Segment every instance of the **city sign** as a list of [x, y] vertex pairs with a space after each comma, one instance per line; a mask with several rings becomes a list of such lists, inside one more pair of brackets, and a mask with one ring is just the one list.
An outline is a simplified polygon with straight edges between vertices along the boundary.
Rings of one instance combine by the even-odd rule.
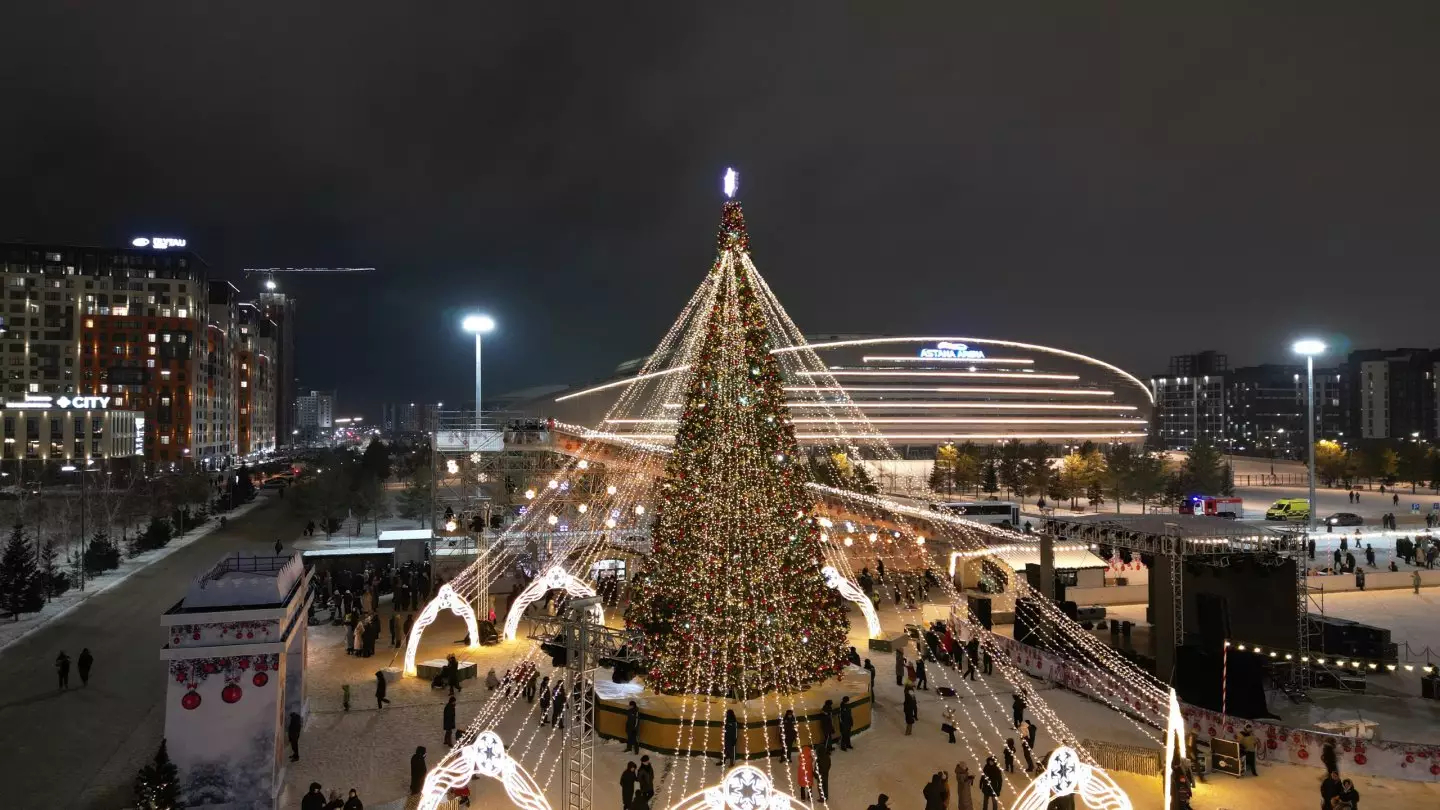
[[46, 395], [27, 394], [23, 401], [7, 401], [5, 405], [6, 409], [38, 409], [42, 410], [57, 409], [80, 410], [99, 410], [108, 408], [113, 398], [108, 396], [87, 396], [73, 397], [61, 396], [58, 400]]
[[147, 247], [159, 250], [165, 250], [171, 248], [181, 248], [186, 247], [187, 241], [182, 238], [155, 236], [150, 237], [137, 237], [133, 239], [131, 244], [136, 247], [144, 248]]
[[941, 341], [932, 348], [922, 348], [919, 352], [919, 357], [930, 359], [985, 359], [985, 352], [969, 348], [967, 344], [955, 342]]

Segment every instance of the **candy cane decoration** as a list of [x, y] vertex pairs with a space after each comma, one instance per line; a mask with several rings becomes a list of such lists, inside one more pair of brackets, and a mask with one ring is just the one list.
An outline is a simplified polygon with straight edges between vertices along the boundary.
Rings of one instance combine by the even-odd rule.
[[404, 675], [413, 676], [417, 674], [415, 660], [421, 635], [424, 629], [433, 623], [441, 609], [448, 609], [464, 619], [470, 643], [469, 648], [474, 650], [479, 644], [479, 634], [476, 616], [470, 605], [447, 583], [439, 588], [436, 598], [426, 605], [413, 627], [408, 640], [404, 665]]
[[[504, 629], [504, 640], [514, 640], [521, 617], [530, 604], [540, 599], [544, 594], [553, 589], [561, 589], [571, 596], [579, 598], [596, 596], [596, 591], [584, 582], [566, 571], [563, 566], [557, 564], [552, 566], [523, 590], [509, 609]], [[595, 623], [604, 624], [604, 608], [598, 604], [593, 606], [592, 613]]]
[[470, 744], [452, 749], [435, 769], [428, 774], [423, 785], [417, 810], [436, 810], [450, 789], [468, 785], [477, 775], [496, 779], [501, 782], [512, 802], [522, 810], [551, 810], [551, 806], [534, 780], [519, 763], [509, 756], [500, 737], [493, 730], [482, 731]]
[[857, 585], [839, 573], [834, 566], [827, 565], [821, 568], [821, 572], [827, 586], [839, 592], [842, 597], [859, 605], [867, 622], [870, 638], [878, 638], [881, 633], [880, 623], [872, 602]]

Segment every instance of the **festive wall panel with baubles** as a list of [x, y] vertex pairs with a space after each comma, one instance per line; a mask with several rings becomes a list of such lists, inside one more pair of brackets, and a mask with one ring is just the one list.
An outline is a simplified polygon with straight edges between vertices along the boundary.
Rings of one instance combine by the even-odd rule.
[[275, 754], [284, 688], [284, 668], [280, 654], [254, 654], [169, 661], [165, 736], [188, 795], [187, 806], [222, 803], [232, 808], [271, 808], [268, 798], [276, 780]]

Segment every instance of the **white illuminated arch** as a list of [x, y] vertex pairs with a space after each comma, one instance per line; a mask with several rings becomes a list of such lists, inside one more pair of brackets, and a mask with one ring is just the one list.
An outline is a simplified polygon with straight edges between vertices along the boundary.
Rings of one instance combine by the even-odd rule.
[[[523, 590], [509, 609], [504, 629], [504, 640], [514, 640], [520, 619], [528, 606], [543, 597], [550, 589], [561, 589], [571, 596], [579, 598], [596, 596], [596, 591], [584, 582], [567, 572], [563, 566], [557, 564], [552, 566]], [[597, 604], [593, 606], [592, 610], [596, 623], [604, 624], [604, 608]]]
[[720, 784], [686, 796], [670, 807], [670, 810], [809, 810], [809, 804], [797, 800], [774, 787], [769, 776], [754, 766], [741, 765], [728, 772]]
[[1175, 759], [1177, 753], [1182, 757], [1189, 756], [1185, 736], [1185, 723], [1175, 688], [1171, 688], [1169, 695], [1169, 707], [1165, 746], [1164, 777], [1164, 810], [1170, 810], [1172, 803], [1172, 790], [1173, 770], [1171, 766]]
[[880, 623], [872, 602], [860, 588], [853, 582], [839, 573], [835, 566], [827, 565], [821, 568], [821, 572], [827, 586], [838, 591], [842, 597], [859, 605], [867, 622], [870, 638], [878, 638], [881, 633]]
[[415, 660], [421, 635], [424, 629], [434, 621], [441, 609], [448, 609], [464, 619], [470, 643], [469, 648], [474, 649], [479, 645], [479, 634], [476, 616], [470, 605], [447, 583], [440, 587], [436, 597], [424, 608], [412, 629], [408, 640], [404, 665], [404, 674], [410, 676], [417, 675]]
[[1052, 753], [1045, 771], [1025, 788], [1012, 806], [1013, 810], [1045, 810], [1055, 798], [1077, 794], [1084, 800], [1085, 806], [1099, 810], [1133, 810], [1133, 805], [1122, 789], [1101, 769], [1084, 763], [1073, 749], [1063, 746]]
[[451, 788], [467, 786], [476, 776], [491, 777], [501, 782], [513, 803], [523, 810], [550, 810], [551, 806], [534, 780], [519, 763], [509, 756], [500, 737], [493, 730], [482, 731], [470, 744], [452, 749], [426, 777], [421, 792], [417, 810], [435, 810]]

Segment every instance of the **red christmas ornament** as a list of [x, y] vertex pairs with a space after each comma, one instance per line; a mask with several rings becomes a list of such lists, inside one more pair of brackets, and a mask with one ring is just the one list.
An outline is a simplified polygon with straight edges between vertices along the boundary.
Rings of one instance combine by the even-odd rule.
[[189, 710], [194, 710], [201, 704], [202, 700], [199, 694], [192, 690], [182, 697], [181, 704], [184, 709]]
[[1300, 759], [1305, 760], [1309, 758], [1308, 750], [1302, 747], [1298, 752], [1298, 756]]
[[1440, 764], [1436, 764], [1431, 766], [1430, 771], [1433, 775], [1440, 775]]
[[1362, 753], [1357, 753], [1354, 758], [1355, 763], [1359, 765], [1365, 765], [1367, 761], [1366, 755]]
[[239, 668], [243, 670], [248, 669], [250, 665], [250, 660], [247, 658], [241, 658], [238, 662]]
[[1413, 763], [1415, 760], [1415, 756], [1411, 753], [1407, 753], [1404, 760], [1408, 763]]
[[173, 643], [177, 645], [181, 643], [181, 639], [178, 635], [174, 637], [173, 638]]
[[1270, 739], [1266, 741], [1267, 749], [1269, 750], [1273, 750], [1277, 749], [1278, 745], [1276, 739]]
[[264, 687], [268, 681], [268, 675], [263, 672], [257, 672], [253, 675], [252, 682], [256, 687]]
[[192, 640], [199, 640], [201, 636], [200, 631], [196, 631], [192, 633]]
[[241, 688], [236, 684], [232, 683], [226, 685], [223, 689], [221, 695], [223, 701], [232, 704], [238, 702], [243, 695]]
[[254, 635], [252, 630], [252, 632], [247, 632], [246, 634], [246, 638], [249, 639], [253, 639]]

